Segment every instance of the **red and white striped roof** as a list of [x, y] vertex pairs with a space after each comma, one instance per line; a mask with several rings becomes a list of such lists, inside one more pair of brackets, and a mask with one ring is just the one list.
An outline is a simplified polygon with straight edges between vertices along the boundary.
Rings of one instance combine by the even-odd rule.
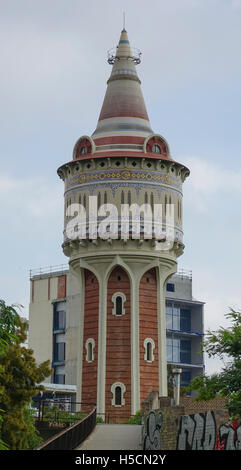
[[111, 57], [113, 65], [110, 77], [107, 83], [107, 88], [100, 114], [96, 129], [92, 135], [95, 145], [95, 152], [131, 151], [138, 152], [143, 151], [143, 144], [147, 136], [153, 134], [150, 124], [140, 84], [141, 84], [136, 71], [136, 59], [133, 55], [126, 30], [123, 28], [115, 55]]

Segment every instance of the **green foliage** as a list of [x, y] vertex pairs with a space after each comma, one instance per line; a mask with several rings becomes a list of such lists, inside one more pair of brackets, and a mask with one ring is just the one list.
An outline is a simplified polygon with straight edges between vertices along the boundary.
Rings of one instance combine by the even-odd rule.
[[61, 422], [66, 422], [68, 423], [83, 419], [85, 416], [86, 418], [86, 413], [82, 411], [73, 413], [71, 413], [62, 409], [61, 409], [57, 406], [52, 406], [44, 410], [43, 419], [43, 421], [48, 422], [52, 422], [56, 421]]
[[16, 310], [13, 306], [7, 306], [5, 302], [0, 298], [0, 354], [6, 351], [8, 347], [16, 338], [16, 327], [19, 321], [19, 316]]
[[227, 397], [230, 416], [240, 418], [241, 416], [241, 312], [235, 312], [232, 308], [226, 316], [231, 320], [231, 328], [226, 328], [220, 327], [217, 331], [213, 332], [209, 330], [207, 334], [206, 339], [203, 344], [204, 351], [206, 351], [209, 357], [217, 356], [223, 360], [227, 357], [228, 361], [222, 369], [220, 373], [213, 374], [212, 376], [203, 375], [195, 377], [191, 382], [189, 390], [196, 390], [199, 394], [196, 400], [209, 400], [218, 396]]
[[[6, 309], [2, 300], [1, 306], [2, 320], [0, 331], [4, 338], [4, 346], [1, 351], [0, 358], [0, 404], [2, 424], [1, 429], [1, 436], [3, 440], [11, 450], [19, 450], [31, 448], [31, 443], [34, 438], [32, 425], [25, 409], [28, 408], [33, 396], [37, 395], [40, 390], [44, 390], [44, 387], [38, 385], [47, 377], [51, 374], [48, 360], [38, 367], [33, 356], [33, 351], [23, 346], [26, 336], [26, 332], [27, 324], [21, 320], [18, 314], [13, 312], [12, 307]], [[8, 341], [8, 347], [5, 346]], [[6, 325], [3, 324], [6, 320]]]
[[102, 417], [98, 416], [97, 415], [96, 422], [97, 423], [101, 424], [104, 423], [104, 421]]
[[138, 410], [135, 415], [136, 416], [131, 416], [128, 421], [128, 424], [135, 424], [139, 425], [142, 424], [142, 414], [141, 410]]

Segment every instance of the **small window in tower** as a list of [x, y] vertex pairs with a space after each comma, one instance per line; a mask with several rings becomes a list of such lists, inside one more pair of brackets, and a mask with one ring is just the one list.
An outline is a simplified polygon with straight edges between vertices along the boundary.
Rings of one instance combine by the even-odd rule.
[[148, 342], [147, 345], [147, 361], [151, 361], [152, 353], [152, 346], [150, 342]]
[[118, 161], [114, 164], [117, 166], [120, 166], [120, 161]]
[[81, 156], [82, 155], [87, 154], [87, 150], [85, 146], [83, 146], [80, 151]]
[[152, 166], [152, 165], [149, 161], [147, 164], [148, 169], [149, 168], [153, 167]]
[[97, 205], [98, 203], [98, 210], [100, 208], [101, 204], [101, 195], [99, 191], [98, 196], [98, 200]]
[[161, 149], [160, 149], [159, 145], [153, 145], [152, 148], [152, 152], [155, 153], [159, 153], [160, 154], [161, 153]]
[[112, 397], [111, 405], [116, 407], [120, 407], [125, 405], [124, 393], [126, 392], [126, 388], [124, 384], [119, 382], [115, 382], [111, 387], [111, 390], [113, 398]]
[[107, 194], [105, 191], [104, 196], [104, 204], [107, 204]]
[[92, 338], [88, 338], [85, 345], [86, 351], [86, 360], [89, 364], [90, 363], [94, 361], [94, 356], [95, 340]]
[[117, 298], [116, 296], [116, 315], [122, 315], [122, 297], [118, 296]]
[[120, 292], [116, 292], [112, 297], [112, 301], [114, 305], [113, 309], [112, 310], [112, 314], [116, 316], [122, 316], [125, 314], [125, 310], [124, 305], [126, 301], [126, 297], [124, 293]]
[[148, 195], [146, 191], [145, 194], [145, 199], [144, 197], [145, 204], [148, 204]]
[[133, 168], [134, 167], [138, 164], [134, 161], [132, 163]]
[[131, 193], [129, 190], [128, 195], [128, 204], [131, 205]]
[[145, 350], [144, 356], [144, 360], [150, 363], [154, 361], [154, 352], [155, 344], [153, 340], [154, 339], [148, 338], [147, 337], [144, 341], [143, 345]]
[[124, 204], [124, 191], [122, 191], [121, 194], [121, 204]]
[[122, 399], [121, 401], [122, 396], [122, 392], [121, 387], [117, 386], [115, 389], [115, 405], [117, 406], [121, 406], [121, 403]]

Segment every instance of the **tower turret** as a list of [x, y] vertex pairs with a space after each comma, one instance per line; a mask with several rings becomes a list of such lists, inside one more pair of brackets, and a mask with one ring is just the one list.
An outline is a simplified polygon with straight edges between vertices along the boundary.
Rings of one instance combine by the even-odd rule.
[[[73, 159], [59, 168], [58, 173], [65, 183], [65, 216], [63, 250], [69, 260], [70, 269], [77, 276], [81, 289], [81, 308], [78, 334], [79, 340], [78, 360], [80, 365], [77, 379], [78, 401], [96, 401], [99, 414], [108, 412], [125, 417], [136, 412], [140, 407], [141, 401], [153, 390], [158, 390], [161, 396], [167, 395], [165, 301], [165, 287], [167, 279], [177, 271], [177, 258], [183, 253], [182, 208], [182, 184], [189, 173], [189, 169], [171, 158], [168, 142], [162, 136], [152, 130], [146, 108], [136, 67], [140, 62], [140, 53], [131, 49], [127, 33], [123, 28], [116, 51], [108, 53], [108, 61], [112, 68], [96, 128], [91, 136], [82, 135], [74, 146]], [[130, 220], [126, 221], [126, 209], [132, 207]]]

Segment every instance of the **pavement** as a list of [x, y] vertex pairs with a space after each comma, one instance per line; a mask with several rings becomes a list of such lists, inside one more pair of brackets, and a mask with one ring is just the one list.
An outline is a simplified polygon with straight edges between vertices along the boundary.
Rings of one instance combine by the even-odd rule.
[[94, 430], [88, 437], [76, 450], [142, 450], [141, 445], [141, 433], [142, 425], [115, 424], [97, 424]]

